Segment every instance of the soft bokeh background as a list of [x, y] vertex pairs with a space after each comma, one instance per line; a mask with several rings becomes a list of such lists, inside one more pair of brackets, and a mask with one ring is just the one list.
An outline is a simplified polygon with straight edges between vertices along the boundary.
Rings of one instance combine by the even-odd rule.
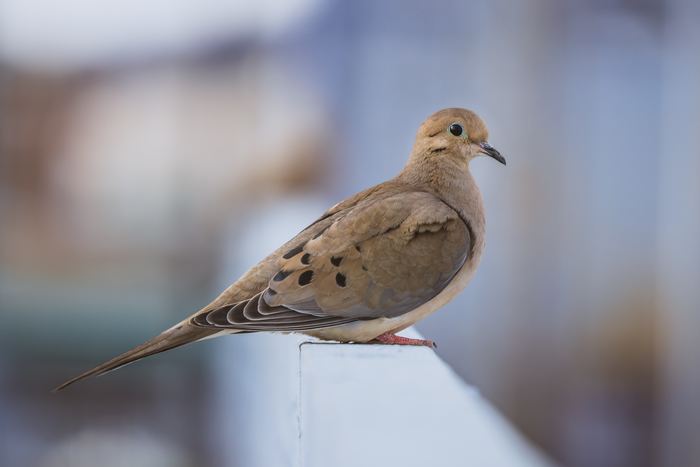
[[440, 344], [439, 354], [498, 407], [531, 440], [564, 466], [700, 466], [700, 153], [700, 4], [694, 0], [344, 1], [338, 0], [176, 1], [0, 0], [0, 466], [90, 466], [117, 466], [237, 466], [212, 445], [227, 410], [212, 403], [227, 359], [220, 339], [169, 353], [57, 395], [47, 393], [56, 383], [142, 341], [201, 306], [263, 253], [270, 240], [293, 235], [333, 202], [396, 174], [409, 152], [417, 126], [431, 112], [450, 105], [474, 108], [490, 125], [491, 143], [508, 157], [507, 168], [481, 158], [472, 165], [484, 195], [489, 220], [487, 249], [480, 271], [466, 293], [417, 328]]

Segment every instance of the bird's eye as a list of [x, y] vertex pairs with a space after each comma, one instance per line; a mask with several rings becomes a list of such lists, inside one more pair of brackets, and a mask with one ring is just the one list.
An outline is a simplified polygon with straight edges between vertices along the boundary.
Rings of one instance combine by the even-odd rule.
[[449, 132], [455, 136], [461, 136], [463, 132], [463, 128], [460, 124], [456, 123], [452, 123], [449, 127]]

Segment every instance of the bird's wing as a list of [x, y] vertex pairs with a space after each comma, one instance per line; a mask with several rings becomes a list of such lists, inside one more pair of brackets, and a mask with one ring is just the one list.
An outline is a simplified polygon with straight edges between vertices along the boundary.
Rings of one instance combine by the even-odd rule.
[[407, 191], [367, 197], [346, 208], [331, 212], [316, 223], [312, 233], [304, 231], [273, 258], [268, 258], [268, 283], [251, 298], [203, 310], [191, 319], [196, 326], [257, 331], [298, 331], [322, 328], [358, 320], [398, 316], [414, 309], [437, 295], [449, 282], [467, 259], [472, 240], [468, 226], [452, 208], [428, 192]]

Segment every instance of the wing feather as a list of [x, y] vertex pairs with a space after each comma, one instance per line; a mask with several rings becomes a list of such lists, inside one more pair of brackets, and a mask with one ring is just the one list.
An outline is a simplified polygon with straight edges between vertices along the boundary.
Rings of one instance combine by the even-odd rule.
[[200, 326], [211, 326], [241, 330], [261, 330], [288, 331], [317, 329], [359, 320], [398, 316], [413, 309], [437, 295], [449, 282], [466, 260], [471, 244], [469, 229], [455, 211], [432, 194], [414, 191], [364, 201], [321, 219], [325, 225], [315, 229], [311, 226], [307, 234], [288, 243], [287, 249], [278, 250], [277, 269], [271, 272], [266, 288], [249, 299], [208, 310], [194, 317], [193, 322]]

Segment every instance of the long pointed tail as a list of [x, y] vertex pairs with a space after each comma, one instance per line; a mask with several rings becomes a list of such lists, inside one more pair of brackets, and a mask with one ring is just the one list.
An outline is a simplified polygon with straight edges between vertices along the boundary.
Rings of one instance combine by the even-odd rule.
[[210, 336], [220, 330], [195, 327], [189, 323], [183, 322], [167, 330], [143, 344], [112, 359], [67, 381], [53, 389], [53, 393], [59, 391], [79, 381], [92, 376], [98, 376], [143, 358], [181, 346]]

